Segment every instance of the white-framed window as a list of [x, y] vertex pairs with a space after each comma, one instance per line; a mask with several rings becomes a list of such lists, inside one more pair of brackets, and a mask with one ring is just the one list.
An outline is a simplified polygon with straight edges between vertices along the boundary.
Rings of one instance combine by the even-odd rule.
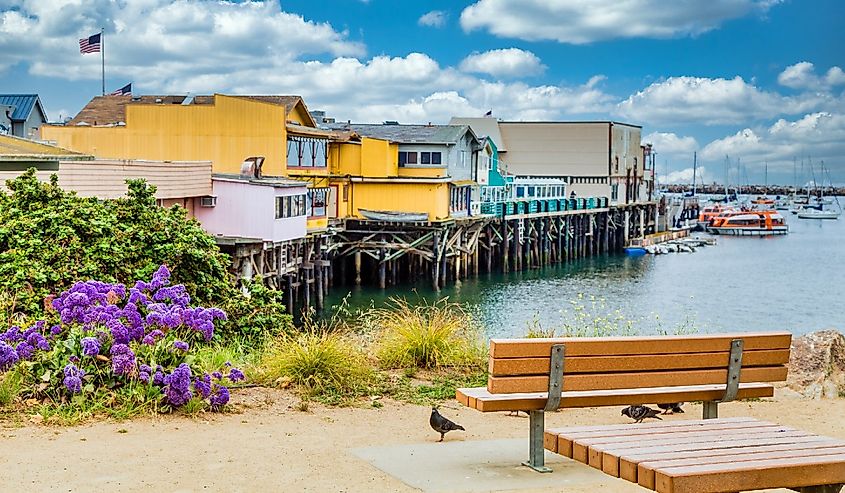
[[316, 167], [323, 168], [327, 167], [327, 150], [328, 140], [293, 136], [289, 136], [287, 142], [287, 165], [290, 167]]
[[325, 217], [327, 208], [328, 199], [330, 191], [330, 187], [321, 187], [317, 188], [312, 188], [308, 189], [306, 210], [309, 217]]
[[302, 194], [297, 195], [285, 196], [279, 196], [275, 197], [275, 219], [281, 219], [299, 216], [304, 216], [306, 208], [306, 196]]

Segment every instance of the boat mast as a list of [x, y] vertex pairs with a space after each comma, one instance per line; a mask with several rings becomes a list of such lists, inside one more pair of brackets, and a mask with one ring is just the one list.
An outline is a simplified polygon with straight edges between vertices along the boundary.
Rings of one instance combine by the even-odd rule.
[[693, 184], [692, 195], [695, 196], [696, 194], [696, 182], [697, 160], [697, 152], [694, 151], [694, 158], [693, 175], [693, 179], [692, 186]]
[[768, 184], [767, 177], [768, 169], [767, 162], [766, 160], [764, 167], [764, 194], [768, 194]]

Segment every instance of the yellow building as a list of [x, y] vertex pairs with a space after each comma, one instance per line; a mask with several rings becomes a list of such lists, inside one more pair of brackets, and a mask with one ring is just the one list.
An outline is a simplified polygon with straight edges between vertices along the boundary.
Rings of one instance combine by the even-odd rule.
[[319, 128], [299, 96], [231, 96], [216, 94], [212, 96], [96, 96], [66, 125], [41, 127], [42, 138], [63, 147], [105, 159], [140, 159], [162, 161], [212, 161], [214, 173], [240, 174], [243, 162], [254, 157], [263, 157], [261, 172], [266, 176], [287, 177], [308, 182], [308, 231], [327, 229], [329, 218], [366, 217], [368, 211], [380, 212], [389, 211], [423, 216], [431, 222], [465, 214], [463, 197], [470, 184], [469, 166], [452, 168], [451, 162], [458, 160], [444, 152], [443, 162], [430, 166], [408, 166], [400, 162], [400, 146], [389, 138], [363, 138], [353, 129], [324, 130]]
[[330, 207], [337, 217], [375, 218], [390, 213], [398, 213], [407, 217], [427, 221], [436, 221], [450, 218], [450, 180], [445, 168], [431, 169], [414, 169], [400, 168], [398, 164], [399, 145], [385, 140], [363, 137], [351, 134], [348, 138], [331, 144], [329, 161], [331, 196]]

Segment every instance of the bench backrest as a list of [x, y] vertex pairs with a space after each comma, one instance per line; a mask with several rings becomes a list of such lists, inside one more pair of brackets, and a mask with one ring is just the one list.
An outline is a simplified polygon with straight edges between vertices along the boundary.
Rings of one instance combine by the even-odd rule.
[[548, 392], [552, 346], [564, 344], [563, 391], [574, 391], [626, 389], [714, 384], [724, 384], [727, 380], [732, 341], [739, 339], [743, 341], [740, 383], [786, 381], [791, 335], [787, 332], [766, 333], [713, 334], [686, 336], [650, 336], [628, 337], [508, 339], [493, 339], [490, 344], [488, 391], [494, 394], [537, 392]]

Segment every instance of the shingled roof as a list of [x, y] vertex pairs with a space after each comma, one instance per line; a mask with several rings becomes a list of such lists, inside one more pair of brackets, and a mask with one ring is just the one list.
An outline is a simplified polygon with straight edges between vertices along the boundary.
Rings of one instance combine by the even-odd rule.
[[340, 123], [328, 125], [332, 130], [350, 130], [364, 136], [382, 139], [397, 143], [412, 144], [456, 144], [471, 129], [466, 125], [435, 125], [363, 124], [354, 124]]
[[[152, 105], [156, 104], [165, 105], [180, 105], [190, 96], [180, 96], [148, 95], [143, 96], [123, 95], [121, 96], [98, 96], [92, 99], [67, 125], [77, 125], [81, 124], [96, 125], [112, 125], [126, 121], [126, 105]], [[247, 95], [242, 96], [233, 96], [278, 105], [284, 105], [288, 114], [303, 99], [299, 96]], [[208, 95], [197, 95], [188, 104], [195, 105], [207, 105], [214, 104], [214, 96]]]

